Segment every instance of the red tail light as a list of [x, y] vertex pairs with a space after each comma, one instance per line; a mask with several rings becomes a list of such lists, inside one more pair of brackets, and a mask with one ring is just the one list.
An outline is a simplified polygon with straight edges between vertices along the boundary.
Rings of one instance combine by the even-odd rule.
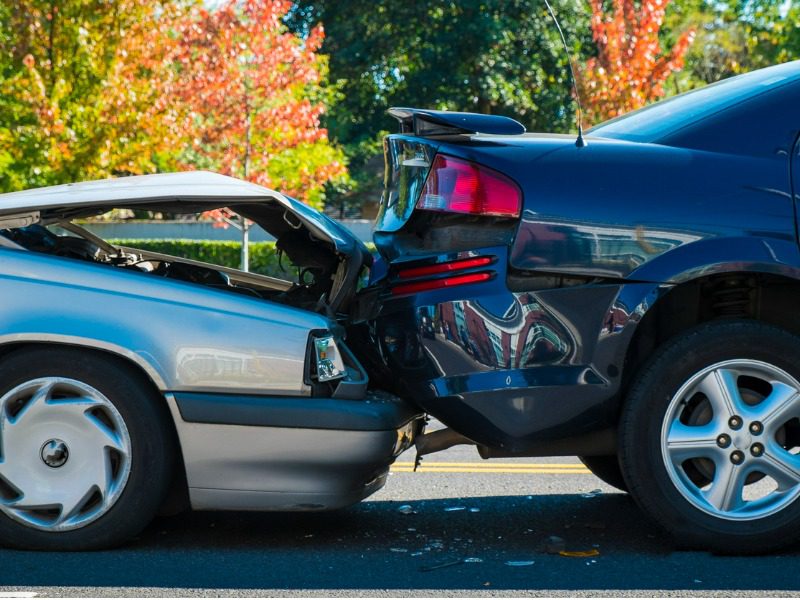
[[511, 217], [518, 217], [520, 213], [521, 193], [514, 182], [500, 173], [478, 164], [440, 154], [436, 156], [430, 170], [416, 205], [419, 209], [490, 216]]
[[467, 274], [438, 279], [401, 284], [393, 287], [391, 291], [393, 295], [411, 294], [436, 289], [440, 289], [455, 286], [481, 282], [491, 279], [493, 273], [479, 273]]
[[399, 279], [407, 279], [447, 273], [454, 271], [479, 267], [488, 265], [493, 262], [493, 257], [480, 257], [455, 260], [455, 261], [399, 270], [398, 275]]

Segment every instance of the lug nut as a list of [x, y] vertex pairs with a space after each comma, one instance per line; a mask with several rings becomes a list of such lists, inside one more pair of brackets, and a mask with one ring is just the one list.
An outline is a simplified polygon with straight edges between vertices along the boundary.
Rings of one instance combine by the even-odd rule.
[[757, 435], [761, 434], [763, 431], [763, 426], [760, 422], [756, 421], [755, 421], [750, 424], [749, 429], [752, 434]]
[[718, 446], [722, 448], [726, 448], [730, 445], [731, 441], [731, 437], [726, 434], [722, 434], [718, 436], [717, 441]]
[[742, 452], [737, 450], [733, 452], [730, 456], [730, 458], [731, 462], [735, 465], [739, 465], [743, 463], [745, 458], [743, 453]]
[[732, 416], [729, 420], [729, 425], [732, 429], [737, 430], [742, 427], [742, 421], [741, 417], [737, 416]]
[[757, 443], [752, 445], [750, 449], [751, 453], [754, 457], [759, 457], [763, 455], [764, 451], [764, 446], [759, 443]]

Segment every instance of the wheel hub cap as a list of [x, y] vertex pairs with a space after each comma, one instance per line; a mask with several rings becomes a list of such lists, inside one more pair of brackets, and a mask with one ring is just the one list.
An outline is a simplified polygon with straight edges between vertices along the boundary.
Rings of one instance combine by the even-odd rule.
[[734, 445], [737, 449], [742, 450], [747, 450], [750, 446], [752, 442], [752, 437], [748, 432], [744, 431], [740, 431], [736, 432], [733, 432], [730, 434]]
[[29, 527], [46, 531], [65, 531], [83, 527], [107, 513], [123, 492], [131, 470], [131, 441], [124, 419], [112, 402], [94, 387], [73, 379], [47, 377], [28, 381], [7, 392], [0, 400], [0, 510], [11, 518]]
[[51, 439], [42, 446], [40, 453], [41, 458], [45, 464], [52, 468], [58, 468], [63, 466], [67, 461], [69, 457], [69, 450], [65, 442], [59, 439]]
[[800, 494], [800, 384], [785, 371], [771, 364], [749, 359], [737, 359], [714, 364], [693, 375], [672, 398], [664, 418], [661, 435], [662, 456], [670, 479], [682, 496], [697, 508], [716, 517], [731, 520], [753, 520], [775, 514], [796, 500]]

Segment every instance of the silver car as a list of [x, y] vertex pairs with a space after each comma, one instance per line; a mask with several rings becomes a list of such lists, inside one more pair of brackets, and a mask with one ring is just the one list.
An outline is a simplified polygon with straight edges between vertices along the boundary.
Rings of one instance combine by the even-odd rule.
[[[305, 205], [266, 188], [213, 173], [189, 172], [78, 183], [0, 195], [0, 283], [3, 291], [0, 336], [0, 544], [27, 549], [91, 549], [120, 544], [144, 527], [157, 511], [183, 508], [254, 510], [325, 510], [353, 504], [382, 487], [394, 458], [410, 445], [423, 424], [419, 412], [391, 395], [369, 390], [366, 372], [343, 342], [343, 326], [358, 283], [372, 260], [366, 248], [343, 227]], [[225, 206], [263, 227], [302, 274], [298, 283], [110, 244], [74, 223], [117, 207], [175, 213], [197, 213]]]

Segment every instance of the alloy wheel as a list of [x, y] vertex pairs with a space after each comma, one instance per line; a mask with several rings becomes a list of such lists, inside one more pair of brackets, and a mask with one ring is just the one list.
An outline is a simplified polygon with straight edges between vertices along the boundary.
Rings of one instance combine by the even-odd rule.
[[800, 383], [782, 369], [764, 362], [748, 359], [737, 359], [716, 363], [694, 374], [672, 398], [666, 412], [661, 432], [661, 452], [670, 479], [682, 496], [697, 508], [715, 517], [735, 521], [760, 519], [778, 512], [793, 502], [800, 492]]

